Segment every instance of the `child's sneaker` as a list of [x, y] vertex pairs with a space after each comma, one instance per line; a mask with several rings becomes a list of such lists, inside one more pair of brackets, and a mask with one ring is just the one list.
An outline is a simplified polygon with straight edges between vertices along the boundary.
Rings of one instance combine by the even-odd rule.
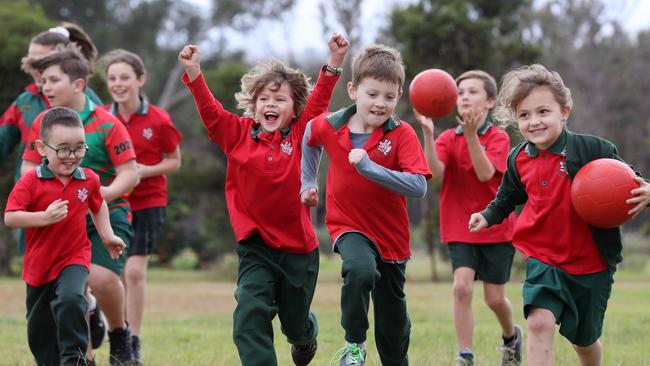
[[339, 366], [364, 366], [365, 362], [366, 352], [364, 344], [350, 343], [346, 342], [345, 346], [337, 351], [333, 356], [330, 362], [331, 366], [332, 362], [339, 361]]
[[133, 355], [134, 365], [140, 366], [143, 365], [141, 358], [140, 351], [140, 341], [139, 337], [135, 335], [131, 335], [132, 355]]
[[89, 306], [88, 310], [89, 316], [90, 339], [93, 350], [99, 348], [103, 343], [106, 338], [107, 332], [106, 322], [103, 314], [94, 296], [89, 292], [89, 300], [88, 298]]
[[521, 363], [522, 334], [522, 330], [519, 326], [515, 325], [515, 338], [508, 343], [503, 345], [499, 350], [503, 353], [502, 361], [501, 366], [519, 366]]
[[455, 360], [454, 365], [455, 366], [473, 366], [473, 355], [472, 353], [468, 353], [462, 352], [464, 353], [459, 353]]
[[291, 354], [293, 362], [297, 366], [306, 366], [310, 363], [314, 356], [317, 350], [317, 343], [315, 339], [312, 343], [305, 345], [300, 346], [298, 345], [292, 345], [291, 350]]
[[108, 332], [110, 347], [110, 366], [128, 366], [133, 365], [132, 343], [130, 330], [127, 325], [125, 328], [117, 328]]

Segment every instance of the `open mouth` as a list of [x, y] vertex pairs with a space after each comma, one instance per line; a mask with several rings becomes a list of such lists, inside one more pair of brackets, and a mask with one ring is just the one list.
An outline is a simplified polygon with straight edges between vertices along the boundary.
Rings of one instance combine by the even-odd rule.
[[264, 118], [269, 122], [273, 122], [277, 121], [279, 116], [277, 113], [273, 112], [267, 112], [265, 113], [264, 114]]

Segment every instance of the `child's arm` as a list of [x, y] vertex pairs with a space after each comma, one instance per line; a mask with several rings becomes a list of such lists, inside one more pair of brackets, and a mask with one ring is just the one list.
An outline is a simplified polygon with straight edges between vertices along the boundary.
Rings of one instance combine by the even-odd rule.
[[432, 179], [438, 179], [443, 176], [445, 167], [444, 163], [439, 159], [436, 151], [434, 134], [435, 130], [435, 127], [432, 119], [420, 114], [414, 109], [413, 111], [416, 119], [422, 128], [424, 137], [424, 150], [432, 175]]
[[644, 208], [650, 205], [650, 184], [640, 177], [635, 177], [635, 180], [639, 183], [640, 187], [633, 190], [631, 192], [632, 195], [637, 196], [627, 200], [626, 201], [627, 204], [636, 204], [636, 206], [628, 211], [628, 214], [632, 215], [636, 215], [640, 213]]
[[0, 163], [6, 160], [20, 142], [21, 133], [18, 124], [20, 120], [20, 111], [14, 102], [10, 107], [6, 110], [0, 119]]
[[133, 189], [139, 182], [138, 167], [135, 159], [131, 159], [120, 165], [115, 167], [115, 179], [107, 186], [101, 186], [101, 193], [106, 202], [111, 202]]
[[318, 205], [317, 182], [318, 170], [322, 153], [322, 146], [314, 147], [309, 146], [308, 142], [311, 135], [311, 122], [308, 122], [303, 138], [302, 147], [301, 170], [301, 202], [304, 204], [312, 207]]
[[66, 200], [57, 199], [50, 204], [45, 211], [33, 212], [23, 211], [19, 210], [15, 211], [9, 211], [5, 213], [4, 221], [6, 226], [14, 228], [30, 228], [47, 226], [58, 222], [66, 218], [68, 211], [68, 201]]
[[374, 162], [369, 158], [366, 149], [355, 148], [351, 150], [348, 157], [350, 164], [354, 165], [357, 170], [360, 174], [387, 189], [404, 196], [421, 198], [426, 194], [427, 188], [426, 178], [421, 174], [391, 170]]
[[480, 144], [478, 133], [478, 129], [484, 122], [484, 120], [479, 114], [472, 111], [464, 113], [462, 119], [456, 116], [456, 119], [459, 125], [463, 126], [463, 134], [466, 140], [470, 157], [475, 174], [480, 182], [487, 182], [494, 176], [496, 169], [490, 161], [485, 151]]
[[167, 154], [163, 153], [163, 157], [161, 161], [157, 164], [153, 165], [137, 164], [137, 166], [140, 178], [143, 179], [157, 176], [164, 175], [177, 171], [181, 166], [181, 154], [180, 147], [177, 147], [176, 150], [171, 153]]
[[91, 216], [98, 233], [106, 248], [113, 259], [117, 259], [122, 253], [126, 246], [124, 242], [121, 238], [114, 234], [113, 230], [110, 223], [108, 207], [105, 200], [103, 201], [98, 212], [91, 212]]

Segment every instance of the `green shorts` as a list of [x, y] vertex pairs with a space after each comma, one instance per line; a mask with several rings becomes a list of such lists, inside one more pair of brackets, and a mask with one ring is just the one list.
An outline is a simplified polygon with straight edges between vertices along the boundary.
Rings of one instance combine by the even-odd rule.
[[469, 267], [475, 271], [475, 278], [488, 283], [501, 285], [509, 281], [515, 250], [513, 246], [510, 242], [483, 244], [466, 243], [456, 242], [452, 242], [448, 244], [448, 250], [451, 261], [453, 271], [461, 267]]
[[[120, 276], [124, 267], [125, 259], [124, 253], [116, 260], [112, 259], [99, 236], [93, 223], [92, 219], [89, 214], [87, 217], [87, 230], [88, 236], [92, 244], [92, 252], [91, 263], [107, 268]], [[134, 233], [133, 228], [127, 217], [127, 213], [122, 210], [110, 212], [110, 218], [111, 226], [115, 234], [120, 237], [124, 241], [128, 248], [133, 241]]]
[[569, 340], [572, 344], [583, 347], [589, 346], [598, 340], [602, 333], [604, 317], [613, 282], [613, 273], [608, 270], [592, 274], [578, 275], [571, 275], [560, 269], [544, 263], [530, 257], [527, 261], [527, 273], [523, 288], [523, 294], [524, 316], [527, 317], [531, 307], [543, 308], [552, 312], [556, 319], [556, 324], [560, 325], [560, 334]]

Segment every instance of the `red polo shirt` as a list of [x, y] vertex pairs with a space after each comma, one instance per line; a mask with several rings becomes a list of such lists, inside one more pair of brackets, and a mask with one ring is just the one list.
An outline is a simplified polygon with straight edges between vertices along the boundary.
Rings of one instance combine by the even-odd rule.
[[[118, 112], [118, 108], [116, 103], [111, 104], [100, 107], [117, 117], [126, 127], [132, 140], [137, 162], [146, 165], [154, 165], [161, 162], [164, 154], [173, 153], [177, 148], [182, 137], [181, 133], [177, 130], [167, 112], [143, 99], [139, 110], [130, 116], [126, 122]], [[129, 202], [133, 211], [156, 207], [165, 207], [167, 203], [167, 180], [165, 174], [144, 179], [132, 190], [128, 197]]]
[[468, 230], [467, 224], [472, 213], [479, 212], [490, 203], [495, 196], [506, 168], [506, 160], [510, 145], [509, 138], [506, 132], [486, 122], [479, 128], [478, 133], [480, 144], [495, 169], [495, 175], [487, 182], [480, 182], [474, 170], [466, 140], [461, 127], [444, 131], [436, 140], [436, 153], [445, 166], [440, 195], [440, 230], [441, 242], [445, 243], [454, 242], [461, 242], [474, 244], [508, 242], [512, 240], [513, 231], [516, 215], [512, 214], [499, 225], [495, 225], [478, 233], [473, 233]]
[[240, 116], [226, 111], [211, 93], [202, 75], [190, 83], [187, 75], [183, 75], [183, 81], [194, 96], [197, 108], [208, 131], [208, 137], [222, 148], [227, 157], [227, 170], [225, 186], [226, 200], [232, 226], [237, 240], [240, 241], [258, 233], [270, 247], [288, 252], [299, 253], [307, 253], [312, 251], [319, 245], [311, 223], [309, 207], [300, 203], [300, 182], [301, 142], [307, 122], [321, 113], [327, 110], [338, 76], [327, 76], [322, 71], [304, 110], [296, 121], [283, 131], [276, 131], [270, 135], [263, 132], [253, 118]]
[[26, 229], [26, 250], [23, 265], [23, 279], [27, 284], [37, 287], [48, 283], [57, 278], [62, 269], [67, 266], [77, 264], [89, 269], [91, 254], [91, 245], [86, 233], [86, 215], [89, 209], [93, 212], [98, 212], [101, 207], [103, 200], [100, 191], [99, 177], [92, 170], [85, 168], [77, 168], [68, 182], [64, 184], [49, 171], [45, 163], [26, 174], [18, 181], [9, 196], [5, 212], [16, 211], [27, 211], [32, 212], [45, 211], [50, 204], [57, 199], [68, 200], [68, 213], [66, 218], [59, 222], [47, 226]]
[[[330, 163], [327, 177], [326, 200], [326, 222], [331, 237], [334, 242], [344, 233], [353, 231], [362, 233], [375, 243], [383, 259], [391, 261], [408, 259], [411, 255], [410, 244], [410, 230], [405, 197], [383, 187], [358, 173], [356, 169], [348, 160], [348, 154], [353, 147], [350, 140], [350, 131], [347, 124], [349, 118], [357, 111], [354, 105], [335, 113], [320, 116], [312, 121], [310, 138], [308, 142], [309, 146], [323, 146], [330, 159]], [[372, 161], [391, 170], [425, 175], [428, 180], [431, 176], [426, 158], [414, 130], [409, 124], [393, 116], [380, 127], [375, 129], [363, 147]]]
[[527, 148], [522, 150], [516, 159], [516, 167], [526, 191], [528, 199], [515, 225], [513, 244], [527, 257], [532, 257], [550, 265], [557, 267], [571, 274], [587, 274], [603, 271], [607, 268], [600, 254], [587, 224], [577, 214], [571, 203], [570, 193], [571, 181], [566, 168], [565, 144], [566, 138], [564, 133], [561, 138], [547, 150], [538, 150], [529, 144]]

